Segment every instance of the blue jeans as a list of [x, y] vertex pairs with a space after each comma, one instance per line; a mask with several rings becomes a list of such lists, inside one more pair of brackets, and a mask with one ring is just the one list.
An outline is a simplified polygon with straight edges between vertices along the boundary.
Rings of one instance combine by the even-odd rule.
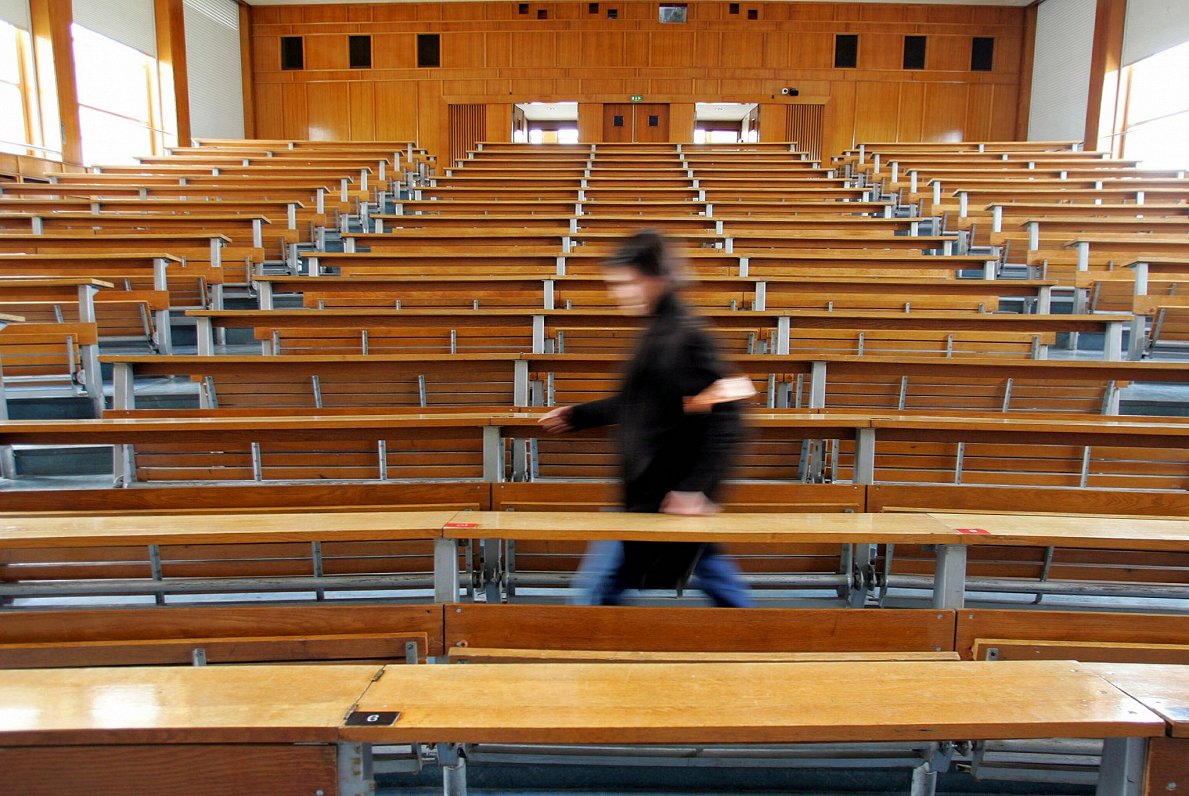
[[[621, 578], [621, 566], [624, 556], [623, 543], [616, 541], [597, 541], [590, 544], [578, 570], [576, 584], [579, 593], [570, 600], [576, 605], [622, 605], [623, 594], [629, 587]], [[755, 607], [755, 602], [734, 561], [720, 551], [716, 545], [707, 545], [693, 570], [692, 585], [701, 590], [719, 607]]]

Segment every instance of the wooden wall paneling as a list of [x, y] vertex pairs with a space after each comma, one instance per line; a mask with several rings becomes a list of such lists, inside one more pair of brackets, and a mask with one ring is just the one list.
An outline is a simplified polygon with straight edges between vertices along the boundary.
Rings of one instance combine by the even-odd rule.
[[[442, 96], [461, 97], [470, 97], [482, 94], [486, 83], [481, 79], [475, 79], [473, 80], [446, 80], [442, 81]], [[551, 86], [553, 81], [539, 81]]]
[[496, 68], [507, 67], [511, 65], [511, 47], [512, 37], [510, 33], [499, 32], [495, 33], [485, 33], [485, 65], [489, 68]]
[[557, 66], [557, 34], [549, 31], [535, 32], [518, 31], [513, 33], [511, 45], [512, 67], [551, 68]]
[[964, 128], [966, 117], [967, 85], [954, 83], [926, 83], [925, 113], [922, 126], [922, 139], [928, 141], [960, 141], [965, 137]]
[[280, 8], [273, 6], [255, 6], [249, 5], [247, 8], [250, 17], [254, 25], [272, 25], [279, 24], [280, 18]]
[[416, 68], [416, 35], [411, 33], [374, 33], [372, 37], [373, 52], [372, 57], [373, 70], [404, 69], [411, 69]]
[[823, 152], [830, 155], [837, 154], [853, 146], [855, 142], [854, 130], [855, 118], [855, 83], [843, 82], [836, 84], [825, 110], [823, 128]]
[[863, 5], [860, 10], [860, 17], [863, 22], [907, 23], [920, 24], [928, 21], [928, 8], [923, 6], [907, 6], [901, 5], [889, 6]]
[[935, 24], [968, 24], [972, 22], [974, 11], [972, 7], [966, 6], [927, 6], [927, 22]]
[[1013, 140], [1017, 126], [1017, 100], [1018, 90], [1014, 85], [996, 84], [993, 86], [992, 113], [990, 124], [989, 140]]
[[413, 3], [414, 20], [421, 22], [432, 22], [442, 20], [444, 3]]
[[488, 103], [485, 111], [486, 129], [482, 140], [492, 142], [508, 142], [512, 141], [513, 117], [513, 110], [515, 106], [511, 103]]
[[1022, 53], [1024, 43], [1022, 35], [1004, 35], [1000, 33], [993, 36], [994, 42], [993, 67], [992, 72], [997, 76], [1015, 75], [1019, 72]]
[[[903, 63], [903, 47], [904, 33], [893, 34], [868, 32], [864, 31], [859, 34], [859, 64], [863, 70], [901, 70]], [[925, 49], [928, 56], [928, 43]]]
[[256, 113], [253, 88], [255, 79], [254, 54], [254, 49], [252, 45], [252, 16], [248, 5], [240, 5], [238, 10], [239, 16], [239, 24], [242, 84], [244, 133], [247, 138], [256, 137]]
[[793, 66], [794, 57], [793, 53], [794, 47], [793, 42], [797, 37], [792, 33], [780, 31], [772, 31], [764, 34], [765, 39], [762, 66], [771, 69], [786, 69]]
[[789, 112], [789, 107], [782, 103], [761, 103], [759, 107], [759, 130], [760, 140], [765, 142], [772, 141], [786, 141], [790, 140], [787, 128]]
[[485, 3], [475, 3], [453, 2], [455, 3], [443, 4], [441, 11], [443, 21], [474, 21], [486, 19]]
[[749, 69], [760, 68], [764, 62], [765, 35], [761, 32], [736, 32], [723, 33], [720, 66], [727, 68], [745, 68]]
[[557, 64], [560, 66], [581, 63], [583, 58], [583, 43], [585, 35], [576, 29], [559, 32], [556, 39]]
[[448, 152], [449, 141], [448, 116], [443, 102], [440, 82], [435, 80], [422, 80], [417, 85], [417, 130], [415, 140], [429, 151], [440, 155]]
[[992, 126], [992, 120], [996, 110], [993, 100], [994, 88], [993, 84], [972, 84], [967, 87], [967, 95], [966, 118], [963, 127], [963, 137], [969, 140], [995, 140], [991, 134]]
[[377, 140], [417, 140], [419, 125], [419, 93], [417, 84], [410, 81], [392, 82], [375, 83], [375, 135]]
[[304, 24], [333, 23], [349, 22], [347, 6], [322, 4], [301, 7], [300, 12]]
[[581, 81], [582, 89], [582, 95], [585, 97], [615, 95], [625, 95], [628, 93], [625, 87], [625, 81], [621, 79], [585, 79]]
[[652, 34], [648, 32], [629, 32], [624, 34], [624, 45], [623, 66], [637, 68], [648, 67], [650, 59], [651, 41]]
[[625, 41], [623, 32], [604, 32], [582, 31], [578, 37], [578, 49], [570, 51], [568, 47], [571, 37], [564, 37], [567, 41], [567, 48], [563, 48], [559, 41], [559, 58], [564, 55], [564, 63], [579, 64], [584, 56], [591, 63], [596, 63], [614, 67], [623, 65], [625, 58]]
[[417, 20], [415, 4], [407, 3], [385, 3], [371, 6], [373, 23], [402, 22], [411, 22]]
[[786, 140], [796, 142], [798, 150], [808, 153], [811, 160], [821, 160], [823, 156], [822, 150], [824, 105], [805, 103], [788, 105], [786, 115]]
[[299, 139], [305, 139], [309, 135], [308, 112], [307, 83], [292, 83], [282, 85], [282, 138]]
[[926, 49], [926, 69], [937, 71], [957, 71], [968, 72], [970, 67], [971, 37], [963, 35], [945, 35], [931, 34], [927, 36]]
[[274, 83], [257, 84], [255, 92], [255, 101], [257, 112], [256, 135], [264, 138], [275, 139], [285, 138], [283, 96], [283, 85]]
[[349, 84], [315, 82], [306, 85], [307, 111], [309, 133], [308, 138], [312, 140], [347, 140], [351, 138], [351, 106], [349, 92]]
[[649, 66], [656, 67], [690, 67], [695, 65], [697, 54], [694, 49], [695, 39], [695, 34], [685, 31], [673, 32], [663, 31], [650, 34]]
[[695, 81], [691, 78], [665, 78], [663, 79], [652, 79], [649, 83], [648, 94], [658, 96], [696, 96], [695, 88]]
[[379, 140], [375, 134], [375, 83], [368, 81], [357, 81], [349, 84], [349, 118], [350, 140]]
[[694, 94], [700, 99], [705, 99], [721, 96], [720, 84], [722, 82], [716, 79], [700, 78], [694, 78]]
[[553, 91], [556, 96], [562, 98], [566, 101], [575, 101], [581, 94], [581, 81], [577, 78], [560, 78], [553, 81]]
[[[799, 3], [790, 7], [790, 19], [801, 21], [835, 21], [836, 5], [825, 3]], [[854, 9], [855, 18], [857, 19], [858, 11]]]
[[603, 115], [603, 108], [602, 103], [582, 102], [578, 103], [578, 119], [579, 141], [583, 143], [596, 142], [602, 140]]
[[349, 64], [347, 35], [305, 35], [304, 40], [305, 71], [349, 69]]
[[898, 141], [917, 141], [921, 140], [925, 102], [925, 84], [917, 82], [904, 82], [899, 84], [899, 104], [898, 125], [897, 129]]
[[696, 118], [696, 103], [689, 102], [687, 103], [671, 103], [668, 107], [669, 125], [667, 141], [674, 143], [684, 143], [692, 141]]
[[[251, 45], [251, 58], [254, 76], [258, 79], [263, 73], [277, 73], [281, 72], [280, 40], [279, 36], [257, 36], [252, 38]], [[373, 42], [375, 45], [375, 36]]]
[[1023, 10], [1022, 32], [1018, 76], [1019, 89], [1017, 99], [1015, 138], [1026, 141], [1028, 135], [1032, 77], [1034, 62], [1036, 24], [1037, 16], [1037, 6], [1033, 4]]
[[899, 111], [899, 84], [887, 82], [861, 82], [856, 84], [854, 136], [858, 142], [877, 141], [893, 141], [897, 139]]
[[[372, 6], [352, 4], [347, 7], [347, 20], [354, 23], [360, 23], [366, 25], [372, 21]], [[361, 33], [367, 32], [363, 27], [358, 31]]]
[[450, 159], [452, 163], [466, 158], [469, 151], [475, 149], [476, 144], [485, 137], [487, 130], [486, 105], [474, 103], [450, 104], [448, 108]]
[[718, 31], [698, 31], [696, 35], [696, 42], [695, 46], [697, 51], [699, 64], [714, 64], [719, 63], [721, 59], [723, 34]]
[[[832, 69], [834, 61], [834, 33], [802, 32], [791, 34], [787, 52], [787, 66], [791, 68], [812, 69]], [[862, 66], [863, 40], [860, 35], [860, 46], [859, 65]]]
[[477, 32], [452, 32], [441, 37], [441, 64], [447, 68], [483, 68], [486, 62], [485, 47], [485, 33]]

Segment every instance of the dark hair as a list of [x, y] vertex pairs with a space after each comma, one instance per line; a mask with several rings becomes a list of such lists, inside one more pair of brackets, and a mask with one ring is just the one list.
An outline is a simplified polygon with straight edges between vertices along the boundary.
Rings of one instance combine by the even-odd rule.
[[636, 232], [622, 244], [615, 253], [607, 261], [607, 265], [617, 267], [633, 267], [646, 276], [666, 278], [676, 280], [678, 273], [665, 238], [655, 230], [648, 229]]

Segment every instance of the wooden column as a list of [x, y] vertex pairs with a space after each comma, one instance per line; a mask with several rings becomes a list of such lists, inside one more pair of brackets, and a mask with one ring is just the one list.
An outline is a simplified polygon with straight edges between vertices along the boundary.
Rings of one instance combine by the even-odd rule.
[[253, 138], [257, 136], [256, 129], [254, 94], [254, 64], [252, 56], [251, 35], [251, 16], [248, 5], [244, 3], [239, 3], [239, 20], [244, 130], [245, 138]]
[[74, 61], [70, 28], [73, 20], [71, 0], [30, 0], [29, 5], [40, 106], [45, 127], [46, 146], [52, 147], [60, 145], [64, 164], [82, 165], [82, 144]]
[[689, 143], [693, 141], [693, 133], [696, 121], [696, 105], [692, 103], [675, 103], [670, 104], [669, 130], [668, 139], [670, 143]]
[[160, 88], [162, 125], [167, 135], [174, 134], [179, 146], [189, 146], [191, 137], [183, 4], [182, 0], [154, 0], [158, 75]]
[[1016, 121], [1016, 139], [1021, 140], [1028, 140], [1032, 78], [1034, 65], [1035, 43], [1037, 16], [1037, 2], [1024, 9], [1023, 24], [1023, 33], [1020, 54], [1018, 103]]
[[1091, 60], [1084, 141], [1087, 149], [1106, 149], [1116, 151], [1113, 142], [1117, 103], [1120, 97], [1121, 62], [1126, 0], [1098, 0]]

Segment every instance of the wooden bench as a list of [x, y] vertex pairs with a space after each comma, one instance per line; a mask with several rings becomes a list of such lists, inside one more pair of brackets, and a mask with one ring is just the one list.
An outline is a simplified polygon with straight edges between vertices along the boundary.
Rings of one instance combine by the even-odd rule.
[[8, 312], [19, 311], [30, 322], [47, 323], [72, 321], [97, 323], [100, 339], [131, 339], [147, 341], [152, 345], [157, 336], [152, 324], [156, 314], [169, 309], [169, 296], [165, 291], [146, 291], [114, 290], [114, 283], [85, 277], [47, 277], [43, 278], [0, 278], [0, 310]]
[[[45, 784], [44, 768], [54, 760], [63, 794], [84, 784], [97, 795], [125, 792], [129, 782], [141, 782], [144, 768], [182, 755], [186, 763], [140, 790], [149, 794], [315, 788], [345, 796], [369, 791], [372, 745], [419, 743], [438, 738], [445, 793], [465, 792], [466, 765], [455, 743], [569, 744], [851, 743], [850, 756], [875, 754], [865, 745], [890, 741], [921, 781], [931, 781], [933, 768], [919, 762], [931, 742], [1063, 735], [1107, 739], [1099, 792], [1105, 796], [1125, 796], [1126, 756], [1145, 752], [1148, 738], [1164, 734], [1164, 720], [1092, 673], [1058, 663], [852, 662], [848, 663], [694, 664], [555, 664], [443, 667], [344, 665], [0, 671], [0, 704], [9, 715], [32, 716], [0, 735], [0, 752], [11, 784]], [[753, 677], [762, 672], [774, 684], [763, 697], [773, 719], [756, 724]], [[102, 699], [109, 693], [142, 694], [142, 711], [129, 710], [129, 695], [115, 709]], [[988, 698], [970, 703], [964, 698], [973, 679], [988, 686]], [[658, 711], [649, 701], [655, 693], [666, 693], [666, 708]], [[865, 682], [866, 699], [853, 700], [853, 682]], [[945, 755], [932, 766], [949, 765]], [[467, 704], [451, 700], [461, 692]]]
[[537, 655], [574, 661], [588, 655], [604, 661], [600, 654], [623, 653], [622, 660], [666, 661], [665, 656], [704, 655], [709, 661], [738, 655], [740, 660], [779, 660], [782, 655], [836, 656], [865, 653], [889, 659], [952, 654], [955, 620], [953, 611], [927, 610], [854, 611], [843, 609], [726, 609], [710, 612], [695, 608], [611, 607], [459, 604], [445, 607], [444, 651], [451, 660], [487, 662], [497, 649], [506, 662]]
[[37, 611], [6, 611], [0, 618], [0, 669], [59, 668], [127, 666], [202, 665], [228, 663], [340, 662], [363, 663], [421, 662], [443, 654], [441, 606], [304, 605], [299, 607], [285, 606], [197, 607], [175, 606], [166, 611], [138, 608], [49, 609]]
[[423, 589], [434, 588], [434, 540], [456, 511], [329, 512], [299, 513], [268, 512], [204, 514], [134, 514], [127, 516], [7, 516], [0, 541], [4, 562], [0, 569], [0, 594], [9, 597], [133, 594], [153, 595], [158, 603], [164, 603], [166, 595], [214, 593], [308, 593], [322, 599], [326, 592]]
[[97, 796], [112, 796], [133, 791], [151, 796], [182, 792], [210, 796], [220, 792], [322, 792], [346, 796], [364, 791], [340, 788], [342, 769], [352, 768], [351, 750], [337, 747], [339, 728], [347, 711], [382, 670], [378, 664], [326, 664], [205, 667], [143, 667], [0, 671], [0, 701], [6, 716], [21, 716], [0, 729], [0, 764], [5, 769], [6, 785], [20, 792], [63, 794], [85, 789]]
[[16, 384], [39, 386], [64, 387], [71, 393], [78, 391], [90, 396], [96, 417], [100, 416], [105, 404], [98, 355], [98, 334], [94, 321], [86, 322], [42, 323], [23, 323], [10, 325], [0, 331], [0, 359], [3, 363], [6, 393]]

